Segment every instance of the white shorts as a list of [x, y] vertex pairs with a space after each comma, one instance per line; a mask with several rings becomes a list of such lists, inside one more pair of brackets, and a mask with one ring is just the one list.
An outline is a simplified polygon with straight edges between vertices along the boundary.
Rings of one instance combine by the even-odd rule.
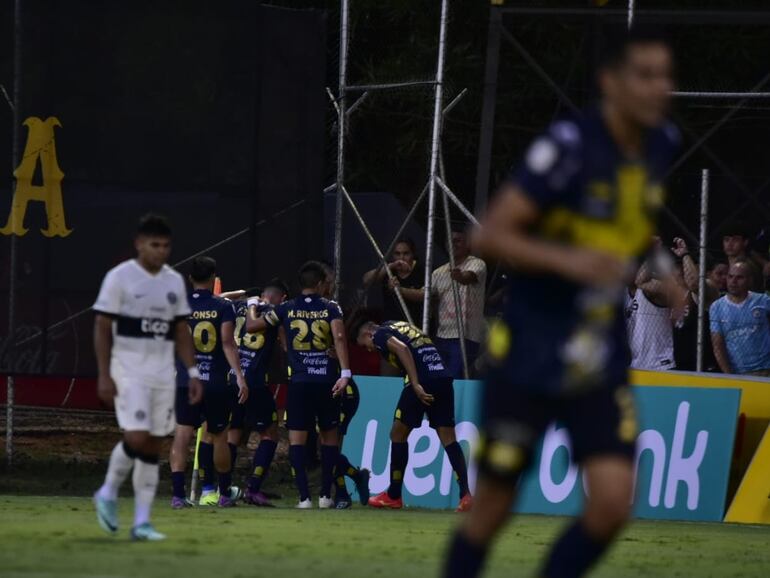
[[148, 431], [153, 437], [164, 437], [174, 432], [175, 420], [174, 410], [175, 396], [175, 386], [155, 387], [123, 381], [116, 381], [118, 393], [115, 399], [115, 410], [118, 423], [123, 431]]

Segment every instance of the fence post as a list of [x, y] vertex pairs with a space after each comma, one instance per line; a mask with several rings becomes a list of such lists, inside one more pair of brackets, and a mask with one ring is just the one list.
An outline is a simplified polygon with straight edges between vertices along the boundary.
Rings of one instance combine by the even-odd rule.
[[342, 189], [344, 185], [345, 139], [347, 114], [346, 109], [347, 75], [348, 44], [349, 8], [348, 0], [341, 0], [340, 48], [339, 78], [337, 112], [338, 112], [337, 132], [338, 130], [337, 151], [336, 197], [335, 208], [334, 267], [336, 280], [334, 299], [338, 299], [341, 276], [342, 246], [342, 236], [344, 205], [344, 197]]
[[699, 265], [698, 300], [697, 352], [696, 357], [696, 372], [703, 372], [703, 355], [705, 343], [705, 323], [706, 275], [708, 208], [709, 182], [709, 169], [703, 169], [701, 183], [700, 222]]

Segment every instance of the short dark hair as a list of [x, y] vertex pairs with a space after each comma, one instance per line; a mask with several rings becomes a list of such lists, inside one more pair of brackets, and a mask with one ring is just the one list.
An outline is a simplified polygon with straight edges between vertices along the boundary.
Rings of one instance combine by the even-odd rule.
[[417, 254], [417, 250], [416, 245], [413, 239], [409, 237], [401, 237], [393, 245], [394, 249], [399, 244], [406, 244], [413, 255], [416, 256]]
[[201, 283], [210, 280], [216, 273], [216, 262], [212, 257], [206, 256], [198, 256], [193, 260], [191, 268], [190, 276], [193, 281]]
[[371, 310], [364, 308], [362, 308], [353, 315], [346, 324], [347, 331], [349, 339], [354, 342], [356, 341], [361, 330], [368, 324], [375, 324], [377, 323]]
[[603, 69], [617, 68], [626, 62], [631, 47], [640, 45], [657, 44], [670, 45], [668, 34], [661, 28], [644, 24], [635, 24], [630, 31], [625, 26], [611, 29], [607, 34], [605, 47], [602, 52], [599, 67]]
[[299, 284], [302, 289], [313, 289], [320, 283], [326, 281], [327, 277], [326, 270], [323, 264], [317, 261], [308, 261], [302, 265], [299, 271]]
[[136, 232], [137, 236], [162, 237], [171, 237], [172, 233], [170, 225], [166, 217], [156, 214], [150, 213], [143, 216], [139, 221]]
[[739, 236], [749, 240], [751, 237], [748, 225], [744, 222], [740, 220], [733, 220], [725, 225], [722, 230], [722, 236]]
[[285, 295], [288, 295], [289, 291], [287, 284], [281, 279], [276, 277], [272, 279], [264, 286], [263, 291], [272, 288], [277, 289]]

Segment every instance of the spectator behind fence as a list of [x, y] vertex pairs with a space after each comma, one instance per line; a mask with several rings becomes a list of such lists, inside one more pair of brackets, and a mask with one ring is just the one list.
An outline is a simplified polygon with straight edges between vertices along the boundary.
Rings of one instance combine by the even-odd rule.
[[478, 354], [484, 331], [484, 305], [486, 274], [486, 265], [483, 260], [471, 255], [466, 230], [452, 231], [452, 247], [455, 263], [454, 269], [447, 263], [433, 271], [431, 283], [433, 295], [437, 300], [437, 310], [438, 320], [435, 343], [454, 378], [463, 378], [464, 370], [458, 325], [458, 315], [456, 310], [452, 286], [453, 282], [457, 284], [460, 304], [460, 313], [459, 318], [463, 323], [467, 364], [470, 371]]
[[734, 221], [724, 228], [723, 233], [722, 242], [723, 250], [727, 258], [728, 266], [732, 266], [736, 262], [740, 261], [744, 262], [750, 270], [750, 277], [751, 279], [749, 289], [755, 292], [764, 292], [765, 288], [764, 279], [762, 273], [762, 267], [750, 256], [750, 236], [748, 228], [745, 224], [739, 221]]
[[[393, 281], [389, 279], [384, 266], [380, 266], [364, 274], [363, 279], [364, 287], [368, 288], [379, 282], [381, 286], [382, 294], [383, 320], [407, 320], [395, 293], [394, 286], [399, 286], [402, 290], [402, 295], [415, 325], [422, 326], [422, 311], [423, 295], [421, 289], [424, 283], [424, 272], [417, 267], [415, 242], [411, 239], [405, 238], [397, 240], [387, 265], [394, 277]], [[414, 288], [418, 291], [407, 291]]]
[[730, 264], [727, 281], [728, 293], [713, 303], [710, 309], [710, 327], [714, 354], [722, 372], [754, 375], [770, 377], [770, 322], [767, 317], [770, 313], [770, 298], [766, 294], [749, 291], [752, 281], [750, 265], [742, 260]]
[[629, 287], [626, 302], [626, 322], [632, 359], [631, 364], [632, 369], [659, 370], [675, 369], [672, 320], [669, 305], [670, 292], [666, 285], [666, 277], [672, 274], [672, 257], [662, 249], [660, 238], [654, 238], [655, 245], [651, 257], [643, 263], [637, 274], [634, 285]]

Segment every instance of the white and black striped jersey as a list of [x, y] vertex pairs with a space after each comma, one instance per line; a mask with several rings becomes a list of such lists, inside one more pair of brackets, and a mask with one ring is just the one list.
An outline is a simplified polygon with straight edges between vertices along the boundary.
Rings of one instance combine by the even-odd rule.
[[148, 273], [136, 260], [132, 259], [124, 262], [109, 271], [103, 281], [98, 298], [93, 308], [98, 313], [113, 317], [113, 340], [111, 370], [113, 378], [149, 386], [173, 388], [175, 384], [174, 341], [175, 322], [180, 319], [187, 319], [191, 312], [187, 297], [185, 284], [181, 275], [165, 264], [157, 274]]

